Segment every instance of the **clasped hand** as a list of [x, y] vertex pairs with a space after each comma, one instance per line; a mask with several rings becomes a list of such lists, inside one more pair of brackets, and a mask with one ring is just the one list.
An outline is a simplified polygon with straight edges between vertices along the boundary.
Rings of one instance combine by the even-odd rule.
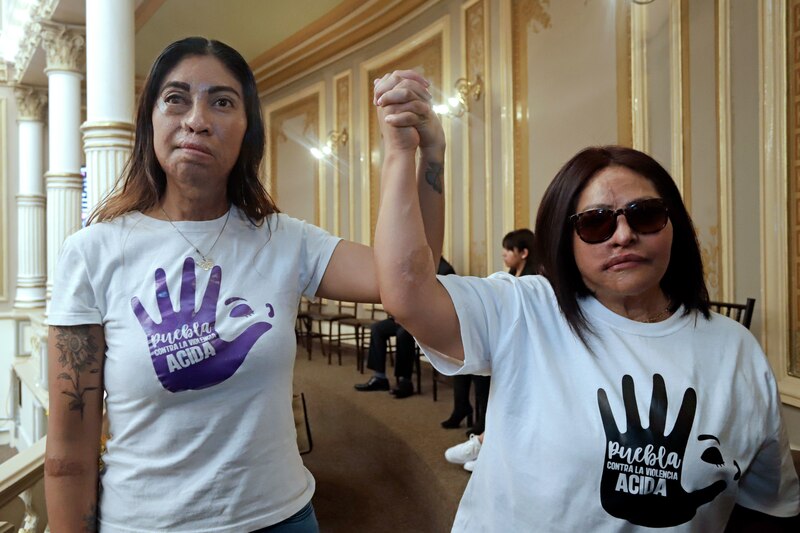
[[428, 155], [443, 159], [445, 140], [443, 128], [431, 105], [432, 96], [428, 89], [430, 85], [424, 77], [412, 70], [398, 70], [374, 80], [374, 104], [377, 108], [379, 122], [386, 151], [415, 151], [418, 147], [422, 152], [423, 156]]

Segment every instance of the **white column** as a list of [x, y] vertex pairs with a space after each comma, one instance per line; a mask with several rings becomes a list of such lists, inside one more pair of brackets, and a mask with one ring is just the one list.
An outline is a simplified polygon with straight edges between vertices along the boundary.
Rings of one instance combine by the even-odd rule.
[[61, 246], [66, 237], [81, 228], [81, 195], [82, 191], [80, 131], [81, 85], [85, 39], [81, 32], [75, 29], [51, 24], [47, 24], [42, 31], [42, 45], [47, 55], [47, 67], [45, 71], [48, 77], [49, 89], [49, 169], [46, 174], [47, 188], [47, 300], [51, 295], [54, 272]]
[[134, 0], [86, 0], [86, 30], [87, 120], [81, 127], [86, 155], [87, 204], [90, 212], [113, 187], [131, 153], [133, 144], [134, 84], [134, 21], [135, 5]]
[[18, 87], [15, 91], [18, 107], [18, 140], [19, 186], [17, 198], [18, 221], [17, 284], [15, 307], [21, 309], [43, 308], [45, 304], [46, 267], [45, 248], [45, 201], [43, 177], [44, 173], [44, 115], [46, 107], [47, 97], [43, 91], [31, 88]]

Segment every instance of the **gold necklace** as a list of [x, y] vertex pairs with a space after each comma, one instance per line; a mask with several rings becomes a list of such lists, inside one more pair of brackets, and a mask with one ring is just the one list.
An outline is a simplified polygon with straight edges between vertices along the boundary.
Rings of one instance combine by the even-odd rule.
[[222, 228], [213, 243], [207, 254], [203, 254], [179, 229], [163, 208], [163, 206], [159, 206], [162, 212], [172, 226], [195, 251], [200, 255], [202, 259], [198, 264], [203, 270], [207, 271], [214, 267], [214, 263], [210, 255], [219, 239], [223, 233], [229, 219], [231, 210], [230, 205]]
[[644, 320], [645, 323], [653, 323], [662, 321], [669, 317], [672, 313], [668, 306], [662, 311]]

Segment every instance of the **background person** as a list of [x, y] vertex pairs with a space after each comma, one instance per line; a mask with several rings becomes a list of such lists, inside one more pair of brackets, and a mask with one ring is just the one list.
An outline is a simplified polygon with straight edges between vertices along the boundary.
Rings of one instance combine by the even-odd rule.
[[[353, 385], [355, 389], [360, 392], [379, 391], [388, 391], [398, 399], [409, 397], [414, 393], [412, 378], [415, 357], [417, 357], [416, 342], [411, 334], [396, 322], [393, 317], [389, 317], [372, 325], [370, 329], [370, 343], [368, 352], [367, 367], [375, 372], [366, 383]], [[390, 384], [385, 371], [386, 367], [387, 352], [389, 340], [392, 336], [396, 336], [395, 359], [395, 375], [397, 382], [396, 388], [390, 390]], [[440, 258], [437, 274], [442, 275], [456, 274], [454, 269], [444, 258]]]
[[769, 364], [753, 335], [737, 322], [710, 312], [700, 252], [693, 226], [672, 178], [654, 159], [636, 150], [614, 146], [584, 149], [563, 166], [544, 194], [536, 223], [536, 260], [545, 275], [517, 278], [501, 272], [488, 278], [435, 277], [434, 259], [427, 254], [407, 140], [383, 131], [387, 152], [402, 144], [404, 157], [384, 162], [382, 200], [376, 231], [375, 252], [383, 306], [411, 331], [435, 366], [445, 374], [492, 372], [493, 384], [480, 460], [469, 482], [454, 523], [453, 531], [630, 531], [637, 528], [670, 527], [674, 531], [723, 531], [735, 505], [779, 518], [798, 515], [800, 492], [782, 420], [777, 386]]
[[[258, 179], [266, 137], [254, 75], [240, 54], [221, 42], [194, 37], [171, 43], [155, 61], [139, 99], [133, 155], [119, 185], [91, 217], [92, 225], [66, 239], [57, 268], [49, 321], [50, 387], [49, 424], [45, 465], [45, 485], [49, 523], [52, 531], [131, 531], [236, 532], [268, 529], [273, 533], [318, 531], [311, 501], [315, 483], [298, 454], [291, 406], [293, 365], [296, 352], [294, 326], [300, 296], [376, 302], [379, 296], [371, 248], [341, 240], [311, 225], [279, 213]], [[411, 71], [383, 81], [388, 88], [403, 84], [395, 99], [395, 109], [412, 111], [407, 120], [425, 133], [419, 174], [442, 172], [444, 140], [438, 122], [419, 123], [431, 114], [425, 80]], [[98, 472], [103, 388], [107, 394], [109, 433], [102, 477]], [[426, 215], [435, 220], [442, 202], [419, 190]], [[441, 240], [429, 243], [432, 253], [439, 253]]]
[[[475, 425], [467, 433], [468, 439], [447, 449], [444, 455], [448, 462], [461, 465], [469, 472], [473, 471], [484, 439], [485, 423], [485, 416], [488, 400], [490, 381], [490, 376], [466, 375], [457, 374], [453, 376], [454, 386], [454, 413], [448, 421], [442, 422], [442, 427], [452, 427], [445, 424], [453, 419], [457, 411], [463, 412], [466, 406], [471, 414], [472, 409], [469, 403], [469, 390], [470, 382], [475, 382], [476, 408], [477, 412]], [[536, 274], [536, 268], [533, 260], [534, 240], [534, 233], [526, 227], [509, 232], [505, 235], [502, 242], [503, 251], [502, 257], [509, 274], [517, 277]]]
[[[468, 453], [451, 452], [450, 457], [458, 464], [464, 464], [477, 458], [477, 454], [471, 438], [471, 434], [482, 435], [485, 427], [485, 417], [490, 385], [490, 376], [483, 376], [467, 374], [453, 375], [453, 386], [454, 408], [449, 418], [441, 423], [442, 427], [449, 429], [460, 427], [461, 421], [466, 418], [469, 429], [467, 433], [468, 439], [460, 449], [470, 448]], [[519, 277], [525, 275], [535, 274], [535, 268], [532, 259], [534, 244], [534, 233], [525, 227], [510, 232], [505, 235], [502, 242], [502, 257], [509, 274]], [[474, 382], [476, 404], [474, 412], [469, 398], [470, 387]], [[475, 416], [473, 425], [473, 411]]]

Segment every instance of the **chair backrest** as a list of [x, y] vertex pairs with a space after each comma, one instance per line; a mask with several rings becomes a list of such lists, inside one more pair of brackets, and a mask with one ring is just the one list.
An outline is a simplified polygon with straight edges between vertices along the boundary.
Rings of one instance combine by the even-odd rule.
[[747, 298], [744, 304], [728, 302], [710, 301], [711, 310], [736, 320], [749, 329], [751, 323], [755, 302], [755, 298]]
[[316, 301], [312, 301], [304, 296], [302, 296], [299, 303], [299, 312], [301, 313], [306, 312], [319, 311], [321, 307], [321, 299], [316, 299]]
[[387, 312], [383, 308], [382, 304], [371, 304], [370, 314], [370, 318], [375, 321], [379, 320], [383, 320], [389, 316]]

